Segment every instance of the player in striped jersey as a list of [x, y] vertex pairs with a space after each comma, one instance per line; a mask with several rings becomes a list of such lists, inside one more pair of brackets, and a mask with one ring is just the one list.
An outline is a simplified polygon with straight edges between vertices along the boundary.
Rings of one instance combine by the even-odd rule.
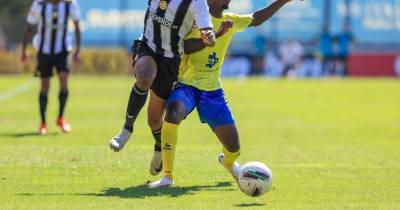
[[207, 123], [219, 139], [223, 146], [223, 152], [219, 157], [219, 161], [236, 179], [239, 165], [235, 160], [239, 157], [240, 151], [240, 143], [235, 121], [226, 100], [223, 89], [221, 88], [220, 77], [221, 67], [224, 61], [230, 42], [235, 34], [242, 31], [251, 26], [259, 26], [271, 17], [283, 6], [292, 0], [277, 0], [269, 6], [248, 15], [240, 15], [233, 13], [224, 13], [223, 11], [229, 8], [230, 0], [208, 0], [214, 26], [224, 28], [225, 34], [217, 40], [216, 46], [207, 49], [201, 41], [199, 33], [194, 29], [186, 38], [185, 43], [185, 53], [189, 55], [183, 56], [178, 82], [170, 96], [167, 102], [165, 118], [162, 129], [162, 158], [164, 165], [164, 177], [157, 181], [149, 184], [149, 188], [166, 187], [174, 185], [174, 175], [173, 175], [175, 151], [178, 137], [178, 128], [180, 123], [196, 108], [202, 123]]
[[181, 55], [183, 54], [183, 43], [186, 36], [191, 30], [193, 25], [196, 24], [201, 35], [202, 43], [206, 46], [213, 46], [215, 42], [215, 36], [207, 2], [206, 0], [149, 0], [144, 22], [145, 24], [143, 33], [140, 40], [135, 41], [134, 48], [134, 72], [136, 77], [136, 81], [132, 88], [128, 103], [124, 126], [120, 132], [110, 141], [110, 148], [117, 152], [121, 150], [129, 139], [132, 134], [135, 121], [139, 113], [146, 102], [149, 89], [151, 89], [150, 96], [150, 101], [148, 107], [148, 123], [156, 141], [154, 149], [154, 153], [150, 168], [151, 174], [155, 175], [159, 173], [162, 167], [161, 158], [161, 145], [160, 147], [161, 136], [162, 118], [164, 114], [165, 103], [177, 78], [179, 69]]
[[80, 41], [81, 37], [79, 24], [80, 14], [79, 3], [75, 0], [34, 0], [30, 9], [27, 19], [27, 24], [23, 36], [23, 44], [22, 49], [21, 60], [24, 64], [28, 58], [27, 50], [26, 50], [28, 42], [34, 30], [34, 25], [38, 25], [38, 32], [33, 40], [33, 45], [37, 51], [37, 69], [36, 73], [41, 79], [41, 87], [39, 97], [41, 120], [41, 124], [39, 130], [39, 134], [46, 134], [48, 131], [46, 120], [46, 112], [48, 97], [48, 92], [50, 84], [50, 78], [53, 74], [53, 67], [57, 69], [60, 84], [59, 101], [59, 112], [57, 124], [63, 132], [71, 132], [71, 127], [64, 118], [64, 112], [68, 96], [68, 75], [69, 71], [68, 64], [68, 55], [72, 48], [72, 42], [68, 34], [68, 21], [72, 18], [75, 29], [75, 44], [76, 50], [73, 55], [74, 61], [78, 61], [80, 53]]

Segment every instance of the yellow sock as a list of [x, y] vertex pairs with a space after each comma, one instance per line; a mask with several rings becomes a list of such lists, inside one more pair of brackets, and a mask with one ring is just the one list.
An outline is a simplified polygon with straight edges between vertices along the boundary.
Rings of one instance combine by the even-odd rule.
[[178, 129], [179, 125], [169, 123], [165, 121], [164, 120], [163, 124], [161, 136], [162, 156], [163, 163], [163, 167], [164, 175], [172, 180], [173, 178], [174, 161], [175, 153], [175, 148], [177, 143], [178, 135]]
[[226, 168], [231, 169], [233, 166], [235, 161], [240, 155], [240, 150], [234, 153], [229, 152], [227, 149], [223, 148], [224, 158], [224, 163], [223, 163], [225, 167], [228, 167]]

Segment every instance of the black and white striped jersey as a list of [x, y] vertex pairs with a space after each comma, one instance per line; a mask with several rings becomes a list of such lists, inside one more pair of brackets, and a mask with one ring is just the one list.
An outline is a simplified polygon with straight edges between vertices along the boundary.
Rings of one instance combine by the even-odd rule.
[[208, 7], [207, 0], [148, 0], [148, 7], [145, 18], [145, 24], [144, 31], [141, 37], [154, 52], [168, 58], [179, 57], [183, 54], [183, 41], [187, 34], [191, 31], [194, 24], [200, 29], [213, 27]]
[[61, 0], [55, 4], [45, 0], [34, 0], [27, 18], [27, 21], [29, 24], [38, 25], [38, 31], [33, 40], [33, 45], [37, 50], [41, 54], [55, 54], [72, 50], [72, 41], [68, 34], [68, 22], [69, 18], [75, 21], [79, 21], [80, 17], [80, 10], [78, 2], [75, 0]]

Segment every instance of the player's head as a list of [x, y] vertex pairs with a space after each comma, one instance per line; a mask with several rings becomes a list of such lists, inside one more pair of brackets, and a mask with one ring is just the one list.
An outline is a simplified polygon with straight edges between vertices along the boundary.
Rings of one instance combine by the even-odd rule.
[[218, 9], [222, 9], [224, 10], [229, 9], [229, 5], [231, 0], [208, 0], [209, 5], [214, 7], [218, 7]]

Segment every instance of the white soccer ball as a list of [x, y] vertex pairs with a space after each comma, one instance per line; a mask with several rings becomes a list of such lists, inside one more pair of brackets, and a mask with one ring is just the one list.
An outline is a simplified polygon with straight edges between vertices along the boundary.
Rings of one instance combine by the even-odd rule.
[[272, 173], [270, 169], [264, 164], [260, 162], [255, 161], [249, 162], [242, 166], [239, 171], [238, 178], [238, 184], [240, 189], [246, 194], [253, 197], [260, 196], [269, 190], [272, 184]]

